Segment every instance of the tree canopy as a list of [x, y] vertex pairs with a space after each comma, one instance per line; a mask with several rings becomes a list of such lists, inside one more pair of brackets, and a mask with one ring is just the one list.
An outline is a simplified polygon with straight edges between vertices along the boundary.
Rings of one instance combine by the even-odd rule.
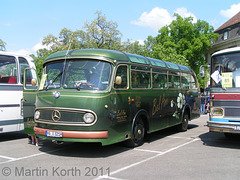
[[[173, 20], [171, 24], [160, 29], [159, 33], [156, 37], [154, 42], [152, 46], [152, 56], [156, 58], [165, 60], [166, 61], [174, 62], [180, 64], [186, 65], [192, 69], [193, 69], [196, 74], [198, 74], [199, 68], [201, 65], [205, 65], [207, 63], [205, 59], [205, 53], [211, 46], [211, 42], [216, 40], [218, 38], [218, 34], [213, 33], [214, 28], [205, 21], [198, 20], [195, 24], [192, 17], [182, 18], [179, 14], [174, 14], [177, 20]], [[202, 88], [207, 80], [208, 79], [202, 79], [198, 78]]]
[[[193, 18], [191, 17], [184, 18], [177, 14], [174, 14], [175, 18], [170, 24], [163, 27], [158, 31], [158, 35], [155, 37], [149, 36], [142, 45], [137, 41], [128, 40], [125, 42], [121, 42], [122, 35], [118, 28], [118, 23], [111, 21], [107, 21], [107, 18], [98, 11], [96, 13], [96, 18], [90, 22], [85, 21], [83, 28], [75, 31], [65, 28], [61, 30], [58, 36], [55, 36], [51, 34], [47, 35], [42, 41], [42, 44], [47, 46], [48, 48], [38, 50], [36, 55], [30, 55], [34, 58], [39, 77], [42, 72], [42, 65], [45, 58], [55, 52], [63, 50], [72, 49], [93, 48], [118, 50], [164, 60], [165, 61], [173, 62], [179, 64], [185, 65], [194, 70], [197, 75], [200, 64], [201, 65], [205, 65], [205, 53], [211, 46], [211, 42], [215, 40], [218, 36], [218, 34], [213, 33], [214, 28], [205, 21], [198, 20], [196, 23], [193, 23]], [[5, 44], [0, 38], [0, 46], [1, 50], [5, 50]], [[199, 78], [200, 83], [203, 88], [205, 81]]]
[[83, 29], [85, 30], [81, 30], [71, 31], [70, 29], [64, 28], [61, 30], [58, 37], [54, 37], [56, 36], [50, 34], [43, 39], [42, 44], [47, 46], [51, 48], [49, 49], [54, 52], [62, 50], [66, 50], [70, 45], [70, 49], [92, 48], [103, 49], [118, 49], [121, 45], [121, 37], [122, 35], [118, 29], [117, 30], [118, 26], [117, 23], [112, 21], [107, 21], [105, 15], [104, 17], [100, 11], [96, 12], [97, 18], [92, 21], [93, 22], [89, 22], [85, 21]]
[[211, 41], [216, 39], [219, 36], [213, 32], [214, 28], [205, 21], [198, 20], [196, 23], [192, 23], [193, 19], [192, 17], [183, 18], [179, 15], [175, 13], [176, 20], [173, 20], [171, 24], [160, 29], [155, 42], [156, 42], [154, 46], [153, 51], [158, 51], [159, 46], [166, 50], [171, 49], [171, 51], [175, 51], [178, 56], [184, 62], [177, 60], [178, 63], [187, 65], [196, 72], [198, 71], [200, 65], [206, 64], [204, 55], [206, 51], [211, 47]]

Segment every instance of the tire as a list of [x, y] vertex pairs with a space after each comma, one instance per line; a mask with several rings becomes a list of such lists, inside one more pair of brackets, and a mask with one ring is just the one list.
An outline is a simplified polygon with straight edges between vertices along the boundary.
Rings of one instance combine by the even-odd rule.
[[182, 123], [178, 125], [178, 129], [180, 132], [184, 132], [187, 131], [188, 127], [188, 124], [189, 118], [188, 114], [185, 113], [182, 120]]
[[133, 148], [139, 146], [141, 146], [144, 142], [145, 130], [145, 126], [143, 121], [141, 117], [138, 117], [134, 123], [132, 131], [131, 139], [128, 139], [125, 144], [126, 144], [127, 147]]

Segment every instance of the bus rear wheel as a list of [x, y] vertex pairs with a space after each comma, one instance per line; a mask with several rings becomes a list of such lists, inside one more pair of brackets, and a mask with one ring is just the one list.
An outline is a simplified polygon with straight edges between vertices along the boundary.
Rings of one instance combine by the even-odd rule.
[[182, 120], [182, 123], [178, 125], [178, 130], [182, 132], [187, 131], [189, 118], [188, 114], [185, 113]]
[[140, 146], [144, 143], [145, 129], [144, 123], [141, 117], [138, 117], [134, 123], [132, 131], [132, 134], [131, 139], [127, 140], [126, 143], [127, 147], [129, 147], [133, 148], [139, 146]]

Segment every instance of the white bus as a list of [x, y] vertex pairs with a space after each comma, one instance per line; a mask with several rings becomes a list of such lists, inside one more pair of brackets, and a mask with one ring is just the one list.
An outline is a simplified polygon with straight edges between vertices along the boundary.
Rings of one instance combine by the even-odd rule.
[[[32, 74], [31, 68], [35, 69], [34, 60], [30, 56], [22, 55], [16, 53], [0, 51], [0, 133], [7, 132], [18, 131], [24, 129], [24, 116], [29, 120], [27, 117], [31, 117], [31, 112], [34, 107], [33, 101], [35, 101], [34, 96], [35, 91], [31, 91], [31, 89], [37, 89], [34, 87], [29, 90], [25, 91], [23, 87], [24, 71], [26, 68], [30, 68], [30, 76], [36, 79], [36, 74]], [[33, 94], [33, 100], [24, 99], [24, 93]], [[24, 109], [23, 107], [24, 104]], [[26, 104], [26, 109], [25, 107]]]

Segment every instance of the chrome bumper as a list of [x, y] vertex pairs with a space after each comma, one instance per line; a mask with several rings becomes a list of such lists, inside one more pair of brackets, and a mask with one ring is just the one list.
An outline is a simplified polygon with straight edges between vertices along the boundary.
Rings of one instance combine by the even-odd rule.
[[234, 123], [220, 122], [208, 121], [207, 124], [208, 128], [209, 126], [209, 131], [212, 132], [216, 132], [231, 133], [240, 133], [240, 123]]

